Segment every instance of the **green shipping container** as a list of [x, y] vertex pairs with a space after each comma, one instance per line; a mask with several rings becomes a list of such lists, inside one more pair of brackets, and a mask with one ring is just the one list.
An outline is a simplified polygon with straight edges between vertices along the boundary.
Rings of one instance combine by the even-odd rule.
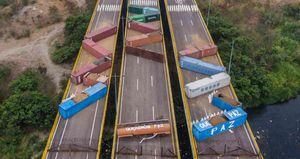
[[144, 7], [137, 6], [131, 5], [130, 5], [128, 9], [129, 9], [129, 13], [138, 14], [143, 14], [144, 8]]
[[130, 18], [131, 20], [141, 22], [146, 23], [159, 20], [160, 19], [160, 15], [159, 13], [155, 13], [153, 14], [137, 15], [131, 16]]

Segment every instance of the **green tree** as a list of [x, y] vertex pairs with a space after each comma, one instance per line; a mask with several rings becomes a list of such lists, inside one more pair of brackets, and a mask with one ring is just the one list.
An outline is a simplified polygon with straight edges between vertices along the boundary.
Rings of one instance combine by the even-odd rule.
[[38, 89], [38, 86], [39, 80], [37, 76], [33, 70], [29, 70], [27, 71], [26, 71], [22, 74], [16, 79], [11, 83], [10, 88], [13, 93], [15, 93], [27, 91], [34, 91]]

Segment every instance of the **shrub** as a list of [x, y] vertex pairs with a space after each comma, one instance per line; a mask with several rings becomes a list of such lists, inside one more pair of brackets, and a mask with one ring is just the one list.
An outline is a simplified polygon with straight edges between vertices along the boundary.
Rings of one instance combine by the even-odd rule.
[[60, 15], [57, 7], [55, 6], [50, 6], [48, 10], [49, 10], [50, 19], [51, 23], [56, 23], [61, 21], [62, 20], [62, 16]]
[[10, 84], [10, 88], [13, 93], [17, 93], [27, 91], [35, 91], [39, 88], [38, 87], [39, 80], [37, 76], [32, 70], [27, 70], [29, 71], [26, 71], [22, 74], [15, 80]]
[[290, 17], [291, 17], [297, 20], [300, 20], [300, 3], [296, 3], [298, 4], [290, 4], [286, 5], [283, 7], [284, 15]]

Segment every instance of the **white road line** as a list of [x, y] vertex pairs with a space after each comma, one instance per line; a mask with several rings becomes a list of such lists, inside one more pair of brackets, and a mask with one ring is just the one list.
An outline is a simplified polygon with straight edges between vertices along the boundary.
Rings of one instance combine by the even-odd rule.
[[155, 120], [155, 113], [154, 108], [155, 110], [154, 106], [152, 106], [152, 110], [153, 120]]
[[95, 125], [96, 118], [99, 104], [99, 99], [97, 102], [95, 111], [94, 116], [92, 127], [91, 134], [90, 135], [89, 146], [91, 146], [92, 139]]
[[181, 26], [183, 26], [183, 22], [184, 21], [180, 20]]
[[123, 99], [124, 87], [125, 76], [126, 68], [126, 54], [124, 57], [124, 62], [125, 60], [124, 65], [124, 71], [122, 79], [122, 89], [120, 101], [120, 110], [119, 119], [119, 123], [121, 123], [122, 115], [122, 110], [123, 104], [122, 103]]
[[139, 57], [137, 57], [137, 64], [139, 64]]
[[253, 144], [247, 129], [246, 128], [245, 123], [243, 126], [246, 132], [248, 138], [252, 147], [254, 152], [256, 153], [254, 154], [257, 154], [256, 150]]
[[[66, 129], [69, 119], [67, 119], [61, 136], [59, 143], [58, 148], [59, 151], [59, 148], [62, 143]], [[56, 152], [55, 159], [57, 159], [58, 155], [58, 152]]]
[[137, 90], [138, 92], [139, 84], [139, 79], [137, 79]]
[[136, 122], [138, 122], [138, 110], [136, 110]]
[[186, 34], [184, 34], [185, 40], [187, 42], [188, 42]]
[[192, 20], [190, 21], [192, 26], [194, 25], [193, 21]]
[[151, 87], [153, 87], [153, 76], [151, 74]]
[[[139, 156], [135, 155], [135, 159], [139, 158], [137, 157]], [[137, 148], [136, 151], [137, 153]]]
[[207, 117], [207, 114], [208, 116], [206, 108], [204, 106], [204, 110]]
[[156, 158], [157, 152], [156, 148], [154, 151], [155, 155], [154, 158], [156, 159], [157, 157]]
[[[57, 124], [54, 132], [54, 136], [53, 136], [51, 141], [50, 146], [49, 148], [53, 147], [52, 146], [53, 141], [55, 137], [58, 127], [59, 124], [61, 119], [61, 116], [59, 116], [58, 124]], [[47, 159], [49, 154], [50, 153], [47, 153], [46, 158]]]

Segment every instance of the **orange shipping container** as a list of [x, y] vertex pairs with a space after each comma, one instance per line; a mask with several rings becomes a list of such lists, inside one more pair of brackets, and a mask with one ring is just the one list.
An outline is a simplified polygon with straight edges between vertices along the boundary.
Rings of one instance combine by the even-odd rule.
[[119, 137], [123, 137], [136, 136], [141, 135], [158, 134], [170, 134], [171, 132], [171, 127], [169, 123], [165, 124], [151, 124], [139, 126], [135, 126], [129, 127], [118, 128], [117, 132], [118, 136]]
[[127, 37], [126, 40], [126, 45], [129, 46], [133, 47], [137, 47], [145, 45], [148, 45], [154, 43], [160, 42], [162, 41], [162, 37], [161, 33], [157, 32], [153, 33], [138, 35], [130, 37]]

